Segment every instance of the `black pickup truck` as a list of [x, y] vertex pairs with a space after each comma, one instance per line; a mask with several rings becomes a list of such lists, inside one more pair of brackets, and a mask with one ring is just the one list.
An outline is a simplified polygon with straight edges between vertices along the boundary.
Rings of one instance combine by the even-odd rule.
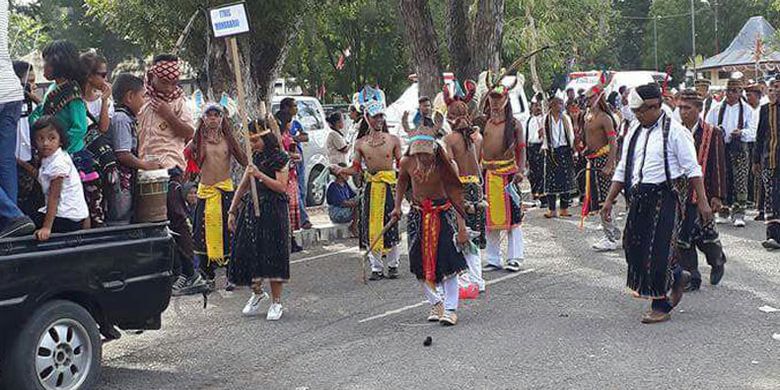
[[117, 328], [125, 330], [143, 330], [160, 329], [160, 315], [167, 307], [171, 298], [172, 271], [175, 247], [166, 223], [94, 229], [52, 236], [49, 241], [39, 242], [30, 238], [0, 239], [0, 388], [19, 390], [36, 389], [91, 389], [99, 378], [103, 341], [117, 339], [120, 334]]

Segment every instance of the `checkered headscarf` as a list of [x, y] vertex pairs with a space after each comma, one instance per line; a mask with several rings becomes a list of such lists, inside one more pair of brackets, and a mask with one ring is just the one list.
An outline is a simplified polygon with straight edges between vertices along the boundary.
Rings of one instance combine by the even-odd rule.
[[183, 89], [178, 85], [172, 93], [165, 93], [155, 90], [151, 82], [152, 76], [171, 81], [177, 81], [179, 78], [181, 73], [178, 61], [160, 61], [153, 65], [147, 74], [147, 94], [152, 97], [158, 98], [167, 102], [171, 102], [177, 99], [183, 95]]

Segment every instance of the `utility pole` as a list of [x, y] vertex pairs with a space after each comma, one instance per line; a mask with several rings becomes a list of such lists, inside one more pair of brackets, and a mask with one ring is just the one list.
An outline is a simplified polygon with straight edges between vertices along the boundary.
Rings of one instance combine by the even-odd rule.
[[691, 21], [692, 43], [692, 51], [693, 73], [693, 77], [695, 81], [697, 79], [696, 60], [696, 52], [695, 29], [695, 17], [694, 0], [690, 0], [691, 8]]
[[658, 45], [657, 28], [657, 24], [658, 16], [656, 15], [653, 20], [654, 45], [654, 56], [655, 70], [657, 73], [658, 69]]
[[713, 0], [714, 15], [715, 17], [714, 25], [715, 39], [716, 53], [720, 53], [719, 44], [718, 22], [718, 2], [717, 0]]

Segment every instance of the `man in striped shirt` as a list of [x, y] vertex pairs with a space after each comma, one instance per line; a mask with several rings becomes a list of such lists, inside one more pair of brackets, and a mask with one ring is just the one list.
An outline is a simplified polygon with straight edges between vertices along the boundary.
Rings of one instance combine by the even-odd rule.
[[17, 167], [15, 155], [17, 130], [17, 125], [20, 117], [23, 98], [23, 90], [14, 72], [8, 48], [9, 0], [0, 0], [0, 238], [31, 234], [35, 228], [33, 222], [21, 212], [17, 205], [18, 182], [17, 173]]

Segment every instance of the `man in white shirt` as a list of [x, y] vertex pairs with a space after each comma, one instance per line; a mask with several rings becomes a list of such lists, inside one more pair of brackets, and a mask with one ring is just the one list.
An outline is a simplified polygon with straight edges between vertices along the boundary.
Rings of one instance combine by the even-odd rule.
[[574, 137], [572, 121], [563, 110], [562, 99], [553, 95], [549, 101], [550, 106], [548, 114], [544, 117], [542, 135], [542, 149], [545, 156], [544, 163], [544, 192], [547, 198], [548, 213], [544, 214], [546, 218], [554, 218], [558, 216], [556, 209], [556, 201], [560, 199], [560, 217], [567, 217], [571, 215], [568, 211], [571, 195], [577, 192], [574, 169]]
[[13, 69], [8, 47], [9, 0], [0, 0], [0, 238], [25, 235], [33, 233], [35, 226], [31, 219], [23, 214], [17, 205], [18, 186], [17, 167], [15, 152], [16, 148], [17, 126], [21, 113], [23, 96], [23, 89]]
[[[694, 188], [699, 199], [707, 199], [700, 168], [691, 132], [662, 112], [661, 93], [657, 84], [653, 83], [637, 87], [632, 93], [629, 103], [639, 122], [628, 133], [620, 161], [616, 169], [609, 195], [601, 211], [603, 218], [610, 222], [613, 204], [619, 193], [625, 189], [629, 200], [629, 209], [624, 236], [624, 247], [628, 266], [627, 285], [637, 296], [652, 299], [651, 309], [642, 318], [642, 323], [655, 323], [669, 320], [671, 311], [681, 300], [684, 287], [691, 276], [674, 261], [673, 250], [679, 200], [675, 183], [685, 179]], [[698, 209], [704, 222], [712, 220], [712, 210], [707, 202], [698, 202]]]
[[531, 186], [531, 190], [533, 198], [541, 201], [541, 207], [546, 208], [546, 198], [543, 193], [544, 167], [544, 155], [541, 150], [542, 146], [542, 134], [544, 116], [543, 114], [542, 101], [543, 97], [542, 93], [538, 93], [532, 98], [530, 111], [531, 115], [527, 120], [524, 127], [525, 131], [525, 141], [527, 150], [528, 178]]
[[706, 118], [706, 122], [712, 126], [721, 128], [724, 132], [728, 158], [729, 195], [726, 200], [726, 206], [720, 210], [718, 223], [725, 223], [728, 216], [732, 215], [734, 227], [745, 227], [744, 211], [748, 197], [748, 172], [750, 167], [747, 143], [755, 142], [755, 129], [752, 124], [753, 118], [749, 105], [742, 100], [743, 83], [741, 79], [731, 78], [727, 84], [726, 99], [711, 109]]

